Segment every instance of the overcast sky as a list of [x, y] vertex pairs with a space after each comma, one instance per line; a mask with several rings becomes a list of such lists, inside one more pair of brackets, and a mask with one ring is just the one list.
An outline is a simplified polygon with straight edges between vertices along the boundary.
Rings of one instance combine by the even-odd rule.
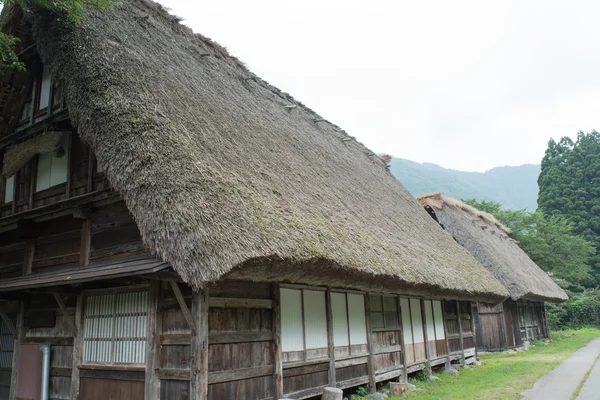
[[449, 168], [473, 171], [483, 171], [498, 166], [540, 162], [549, 139], [600, 128], [600, 32], [598, 25], [600, 1], [454, 1], [248, 0], [193, 1], [189, 0], [160, 0], [172, 13], [182, 17], [193, 30], [213, 39], [226, 47], [260, 77], [289, 93], [332, 122], [339, 125], [374, 151], [422, 162], [433, 162]]

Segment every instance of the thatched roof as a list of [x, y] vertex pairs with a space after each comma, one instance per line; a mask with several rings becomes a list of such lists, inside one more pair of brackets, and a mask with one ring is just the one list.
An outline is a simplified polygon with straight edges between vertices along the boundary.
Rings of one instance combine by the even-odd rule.
[[384, 164], [375, 154], [341, 130], [289, 96], [252, 74], [236, 59], [211, 40], [191, 32], [157, 4], [146, 0], [127, 0], [116, 9], [92, 17], [77, 27], [41, 12], [29, 17], [40, 56], [53, 74], [63, 84], [71, 120], [81, 136], [91, 145], [113, 187], [121, 194], [139, 226], [145, 244], [173, 266], [184, 280], [196, 288], [226, 276], [259, 280], [287, 280], [337, 285], [383, 287], [408, 293], [432, 293], [463, 298], [500, 300], [509, 295], [504, 288], [422, 210], [418, 203], [385, 168]]
[[568, 299], [567, 294], [539, 267], [534, 263], [520, 247], [516, 241], [509, 237], [511, 230], [502, 224], [493, 216], [455, 199], [443, 196], [439, 193], [418, 197], [419, 202], [430, 212], [434, 214], [441, 225], [508, 289], [512, 299], [516, 300], [520, 299], [538, 301], [563, 301]]

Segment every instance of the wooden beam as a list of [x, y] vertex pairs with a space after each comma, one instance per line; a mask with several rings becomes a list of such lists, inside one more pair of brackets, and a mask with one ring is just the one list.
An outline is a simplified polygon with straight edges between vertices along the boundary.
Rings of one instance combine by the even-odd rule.
[[81, 231], [80, 247], [80, 251], [79, 266], [89, 266], [89, 259], [91, 243], [91, 220], [87, 219], [82, 222]]
[[35, 191], [36, 187], [37, 179], [37, 174], [38, 156], [36, 156], [31, 160], [30, 164], [31, 170], [30, 177], [29, 200], [29, 208], [30, 210], [34, 208]]
[[281, 317], [280, 294], [280, 288], [279, 284], [275, 283], [271, 285], [273, 304], [273, 334], [274, 338], [273, 343], [273, 350], [274, 364], [275, 368], [273, 374], [273, 382], [275, 399], [279, 399], [283, 397], [283, 372], [282, 359], [281, 336]]
[[243, 380], [258, 377], [273, 375], [274, 365], [267, 365], [265, 366], [261, 366], [237, 369], [218, 372], [213, 372], [208, 375], [208, 383], [210, 384]]
[[[326, 294], [326, 307], [327, 329], [328, 355], [329, 359], [328, 378], [330, 386], [335, 387], [336, 381], [335, 351], [334, 347], [333, 334], [333, 318], [332, 311], [331, 292], [328, 287]], [[350, 330], [350, 325], [348, 325], [348, 333]], [[351, 348], [350, 341], [349, 342], [349, 349]], [[345, 298], [348, 297], [344, 294]], [[346, 301], [347, 304], [347, 298]]]
[[452, 368], [451, 367], [451, 362], [449, 345], [448, 332], [446, 318], [445, 309], [444, 305], [445, 301], [441, 301], [442, 319], [443, 320], [444, 332], [445, 344], [447, 356], [446, 359], [446, 369]]
[[431, 372], [431, 368], [430, 363], [431, 359], [430, 352], [430, 345], [428, 335], [427, 322], [425, 306], [425, 301], [424, 299], [420, 299], [421, 311], [421, 315], [424, 335], [425, 347], [425, 351], [427, 363], [428, 367], [427, 368], [429, 372]]
[[402, 376], [402, 380], [405, 384], [408, 382], [407, 373], [406, 350], [403, 325], [402, 311], [401, 302], [401, 298], [397, 295], [397, 306], [399, 326], [399, 331], [401, 347], [401, 353], [402, 371], [403, 369]]
[[372, 335], [371, 322], [371, 314], [370, 297], [367, 292], [365, 295], [365, 305], [367, 338], [368, 360], [369, 387], [369, 391], [373, 394], [376, 390], [376, 376], [374, 356], [374, 347]]
[[53, 295], [60, 309], [67, 320], [73, 329], [74, 337], [78, 337], [78, 328], [76, 325], [75, 321], [70, 319], [68, 316], [68, 314], [66, 306], [63, 300], [59, 294], [57, 293], [53, 293]]
[[88, 157], [87, 180], [87, 193], [91, 193], [93, 190], [95, 166], [95, 157], [92, 149], [90, 145], [88, 145]]
[[[169, 282], [178, 302], [180, 307], [187, 322], [192, 332], [192, 335], [196, 335], [198, 331], [198, 327], [195, 322], [193, 317], [188, 308], [184, 298], [179, 287], [178, 283], [170, 279]], [[201, 323], [206, 323], [206, 321], [201, 321]]]
[[190, 400], [208, 400], [208, 348], [209, 344], [208, 339], [209, 326], [208, 315], [209, 317], [208, 288], [203, 291], [194, 292], [192, 296], [192, 310], [194, 317], [194, 323], [198, 328], [195, 334], [192, 335], [191, 352], [193, 355], [190, 365], [190, 386], [191, 392]]
[[465, 362], [465, 358], [464, 343], [462, 325], [462, 320], [460, 307], [460, 303], [457, 299], [455, 302], [457, 309], [457, 316], [459, 332], [459, 340], [461, 352], [461, 362], [464, 366]]
[[268, 299], [254, 299], [232, 298], [215, 297], [211, 297], [209, 300], [210, 308], [250, 308], [273, 309], [273, 301]]
[[12, 370], [11, 375], [10, 386], [9, 399], [14, 400], [16, 397], [16, 387], [18, 364], [19, 357], [21, 345], [25, 336], [24, 321], [25, 317], [26, 307], [25, 302], [20, 302], [19, 309], [17, 316], [17, 336], [14, 337], [14, 346], [12, 364]]
[[15, 326], [11, 320], [9, 318], [5, 312], [6, 311], [0, 310], [0, 316], [8, 328], [14, 338], [18, 337], [18, 332]]
[[35, 239], [28, 239], [25, 245], [25, 251], [23, 267], [23, 276], [29, 275], [32, 273], [32, 269], [34, 256], [35, 246]]
[[73, 139], [73, 133], [68, 133], [67, 144], [66, 154], [67, 158], [67, 177], [65, 193], [65, 199], [71, 198], [72, 178], [72, 155], [73, 151], [72, 147]]
[[155, 372], [161, 367], [157, 362], [156, 351], [157, 353], [157, 340], [158, 336], [157, 327], [158, 302], [159, 288], [159, 281], [153, 281], [150, 286], [148, 305], [146, 341], [146, 355], [145, 378], [145, 400], [160, 400], [160, 381]]
[[[71, 399], [79, 399], [80, 379], [80, 371], [79, 367], [84, 354], [81, 352], [83, 343], [83, 339], [81, 336], [78, 340], [74, 340], [73, 347], [72, 367], [71, 374]], [[83, 297], [80, 293], [77, 297], [76, 308], [74, 319], [76, 326], [79, 332], [83, 324]]]

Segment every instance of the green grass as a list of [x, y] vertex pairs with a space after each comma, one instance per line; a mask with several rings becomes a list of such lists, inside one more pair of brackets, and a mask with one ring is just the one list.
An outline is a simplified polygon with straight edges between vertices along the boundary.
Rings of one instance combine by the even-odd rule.
[[549, 372], [578, 349], [586, 345], [591, 339], [600, 337], [600, 329], [586, 328], [585, 329], [560, 331], [552, 333], [552, 342], [547, 345], [536, 343], [527, 351], [514, 354], [484, 354], [480, 356], [483, 366], [467, 369], [463, 369], [456, 375], [438, 374], [439, 380], [435, 381], [421, 382], [411, 382], [416, 385], [418, 389], [409, 391], [405, 398], [411, 399], [426, 400], [482, 399], [486, 400], [499, 399], [519, 399], [522, 391], [528, 389], [540, 378]]

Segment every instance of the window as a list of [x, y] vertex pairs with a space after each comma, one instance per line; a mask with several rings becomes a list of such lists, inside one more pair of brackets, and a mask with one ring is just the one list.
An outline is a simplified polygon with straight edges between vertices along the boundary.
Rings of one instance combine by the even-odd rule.
[[410, 307], [410, 311], [413, 330], [413, 343], [424, 343], [424, 337], [423, 324], [421, 310], [421, 304], [419, 299], [409, 299]]
[[[12, 363], [14, 347], [14, 339], [12, 334], [9, 328], [3, 319], [0, 318], [0, 369], [12, 369]], [[8, 316], [14, 327], [16, 324], [16, 315], [10, 313]]]
[[96, 363], [113, 365], [134, 364], [143, 364], [145, 360], [145, 355], [147, 324], [147, 291], [137, 291], [135, 292], [117, 292], [94, 295], [87, 297], [85, 308], [83, 345], [84, 349], [83, 359], [84, 363]]
[[52, 86], [51, 78], [47, 68], [42, 67], [42, 76], [39, 91], [39, 110], [46, 108], [49, 104]]
[[67, 135], [63, 135], [58, 145], [65, 150], [65, 154], [60, 157], [52, 154], [40, 154], [38, 157], [36, 184], [36, 191], [38, 192], [66, 182], [68, 173], [68, 151], [69, 153]]
[[[327, 339], [327, 335], [326, 300], [324, 291], [282, 288], [280, 291], [281, 309], [282, 347], [282, 352], [296, 352], [303, 351], [305, 359], [312, 358], [306, 350], [327, 348], [328, 344]], [[320, 357], [318, 352], [310, 352], [316, 357]]]
[[15, 177], [14, 175], [6, 179], [5, 183], [4, 198], [4, 203], [6, 204], [12, 202], [14, 199], [14, 189]]
[[393, 296], [370, 295], [371, 317], [371, 321], [372, 329], [399, 329], [398, 308], [397, 298]]
[[332, 322], [333, 328], [333, 337], [334, 347], [367, 344], [366, 329], [366, 321], [364, 299], [363, 294], [339, 293], [331, 293]]
[[441, 301], [433, 301], [433, 314], [435, 326], [435, 334], [436, 340], [444, 339], [445, 337], [444, 320], [443, 322], [442, 306]]

